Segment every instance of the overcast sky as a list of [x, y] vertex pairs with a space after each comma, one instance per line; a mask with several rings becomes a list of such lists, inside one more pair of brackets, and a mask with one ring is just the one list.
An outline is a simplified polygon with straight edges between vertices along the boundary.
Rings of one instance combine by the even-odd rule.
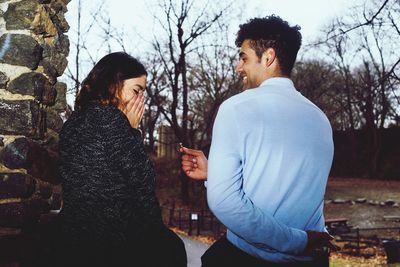
[[[234, 4], [247, 3], [242, 7], [237, 5], [237, 9], [242, 17], [231, 21], [231, 37], [233, 42], [239, 24], [244, 22], [253, 17], [263, 16], [275, 14], [280, 16], [292, 25], [297, 24], [302, 28], [301, 32], [303, 36], [303, 43], [308, 43], [318, 36], [322, 27], [330, 21], [333, 17], [341, 14], [353, 5], [355, 1], [341, 0], [239, 0]], [[145, 1], [131, 0], [105, 0], [103, 10], [107, 12], [105, 16], [111, 18], [111, 24], [127, 35], [131, 40], [127, 45], [126, 50], [136, 56], [150, 47], [149, 43], [152, 39], [154, 35], [154, 31], [157, 24], [154, 20], [152, 14], [155, 12], [158, 0], [149, 0]], [[78, 1], [74, 0], [69, 3], [66, 18], [71, 28], [68, 34], [72, 41], [77, 27], [77, 7]], [[89, 23], [90, 13], [97, 8], [101, 0], [86, 1], [82, 0], [83, 12], [82, 28]], [[98, 49], [98, 45], [94, 39], [96, 35], [92, 31], [91, 36], [93, 44], [91, 46], [97, 51], [92, 51], [96, 60], [100, 59], [105, 54], [104, 50]], [[69, 61], [73, 63], [74, 52], [73, 41], [71, 43], [71, 52], [69, 56]], [[87, 66], [82, 71], [82, 76], [86, 75], [91, 66]], [[207, 0], [195, 0], [198, 4]], [[229, 1], [220, 0], [222, 4]], [[116, 47], [112, 50], [122, 50]], [[69, 96], [69, 103], [73, 99]], [[60, 79], [65, 81], [64, 77]], [[208, 0], [212, 2], [216, 0]]]
[[[238, 8], [243, 10], [243, 21], [234, 22], [232, 36], [236, 32], [238, 24], [244, 22], [249, 18], [257, 16], [263, 16], [271, 14], [275, 14], [280, 16], [291, 24], [299, 24], [303, 30], [301, 30], [305, 42], [311, 41], [311, 39], [317, 36], [321, 27], [329, 21], [333, 17], [345, 12], [355, 1], [341, 0], [243, 0], [247, 4], [242, 8]], [[154, 29], [154, 21], [151, 14], [154, 10], [159, 0], [149, 0], [145, 1], [131, 0], [105, 0], [105, 6], [109, 16], [113, 25], [128, 32], [135, 31], [141, 36], [150, 40]], [[68, 5], [69, 11], [66, 16], [72, 30], [77, 28], [76, 10], [78, 1], [70, 1]], [[88, 9], [95, 10], [97, 0], [90, 1], [82, 1], [86, 12]], [[197, 2], [207, 2], [204, 0], [194, 0]]]

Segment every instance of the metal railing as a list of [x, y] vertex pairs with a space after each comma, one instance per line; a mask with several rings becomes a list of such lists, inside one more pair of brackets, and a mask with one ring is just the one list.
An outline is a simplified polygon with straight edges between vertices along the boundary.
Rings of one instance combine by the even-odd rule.
[[181, 230], [187, 232], [189, 236], [194, 234], [199, 235], [211, 236], [217, 239], [226, 232], [226, 227], [212, 214], [210, 210], [206, 209], [193, 210], [180, 208], [176, 208], [173, 206], [162, 206], [163, 219], [168, 226], [172, 227], [176, 227]]

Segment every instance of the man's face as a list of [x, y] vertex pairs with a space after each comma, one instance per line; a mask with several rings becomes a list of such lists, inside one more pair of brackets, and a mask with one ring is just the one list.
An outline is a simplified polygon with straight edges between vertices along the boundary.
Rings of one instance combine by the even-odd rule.
[[236, 71], [240, 76], [243, 82], [243, 89], [245, 90], [258, 87], [266, 78], [265, 76], [266, 66], [263, 66], [262, 61], [256, 54], [255, 50], [250, 47], [250, 40], [246, 39], [242, 44], [239, 54], [239, 61], [236, 67]]

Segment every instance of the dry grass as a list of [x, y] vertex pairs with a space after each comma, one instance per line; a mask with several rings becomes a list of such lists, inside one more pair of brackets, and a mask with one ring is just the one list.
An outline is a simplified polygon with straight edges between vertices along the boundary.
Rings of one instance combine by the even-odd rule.
[[[332, 253], [330, 257], [330, 267], [380, 267], [387, 266], [386, 261], [386, 257], [384, 256], [378, 256], [371, 258], [367, 258], [344, 255], [339, 253]], [[399, 267], [400, 265], [390, 265], [394, 267], [394, 266]]]

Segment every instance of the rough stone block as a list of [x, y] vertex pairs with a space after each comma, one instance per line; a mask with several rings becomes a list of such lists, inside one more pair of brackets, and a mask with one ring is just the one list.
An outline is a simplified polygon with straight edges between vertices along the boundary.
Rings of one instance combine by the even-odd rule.
[[61, 116], [61, 112], [58, 111], [53, 109], [49, 109], [47, 112], [47, 126], [48, 128], [53, 130], [58, 133], [61, 131], [63, 124], [64, 123]]
[[61, 194], [55, 193], [51, 196], [50, 202], [50, 206], [51, 210], [57, 210], [61, 209], [62, 203], [62, 198]]
[[65, 14], [68, 10], [66, 4], [62, 1], [56, 0], [51, 2], [48, 6], [51, 9], [48, 9], [48, 13], [50, 16], [52, 21], [57, 28], [59, 34], [68, 31], [70, 27], [69, 26], [65, 18]]
[[15, 101], [1, 100], [0, 98], [0, 114], [2, 114], [0, 117], [0, 134], [17, 134], [22, 135], [31, 136], [35, 135], [37, 126], [39, 125], [39, 117], [40, 115], [39, 108], [39, 104], [32, 100], [23, 100]]
[[67, 60], [66, 56], [58, 51], [57, 47], [48, 45], [44, 45], [43, 53], [43, 57], [42, 64], [46, 73], [51, 76], [56, 77], [61, 76], [64, 72], [64, 71], [68, 64], [68, 60]]
[[1, 156], [0, 154], [0, 159], [6, 167], [10, 168], [11, 169], [27, 169], [28, 167], [28, 154], [30, 147], [30, 143], [27, 138], [17, 138], [12, 142], [7, 145], [2, 151]]
[[54, 87], [50, 83], [46, 77], [42, 74], [34, 72], [25, 73], [10, 82], [8, 87], [8, 91], [24, 95], [29, 95], [34, 96], [36, 100], [43, 104], [48, 105], [54, 105], [57, 93]]
[[43, 139], [39, 140], [38, 139], [38, 143], [45, 147], [47, 150], [52, 151], [58, 151], [59, 135], [59, 134], [51, 129], [48, 128], [45, 134]]
[[7, 10], [4, 14], [4, 18], [6, 22], [6, 30], [22, 30], [29, 29], [34, 18], [36, 14], [36, 11], [38, 7], [38, 1], [25, 0], [13, 3], [10, 3]]
[[62, 2], [58, 0], [54, 0], [56, 1], [52, 1], [49, 6], [50, 6], [52, 10], [56, 13], [62, 12], [60, 13], [66, 13], [68, 10], [66, 5]]
[[53, 185], [49, 183], [36, 179], [35, 180], [35, 195], [37, 195], [44, 199], [48, 199], [52, 196], [53, 192]]
[[67, 100], [66, 96], [67, 92], [67, 86], [66, 84], [61, 82], [57, 82], [54, 86], [57, 92], [56, 101], [55, 99], [55, 104], [52, 108], [59, 111], [65, 111], [67, 108]]
[[30, 175], [22, 173], [0, 173], [0, 198], [27, 198], [32, 195], [35, 189], [35, 184], [34, 179]]
[[47, 125], [48, 129], [51, 129], [57, 132], [59, 132], [60, 131], [62, 127], [64, 122], [71, 112], [71, 111], [67, 104], [66, 99], [67, 85], [64, 83], [56, 83], [55, 87], [57, 92], [57, 96], [56, 98], [55, 105], [46, 109], [47, 115]]
[[53, 186], [53, 193], [50, 200], [51, 210], [57, 210], [61, 209], [62, 201], [62, 187], [60, 183], [59, 185], [57, 185]]
[[57, 37], [56, 38], [56, 47], [59, 52], [65, 55], [68, 55], [70, 50], [69, 51], [70, 43], [70, 42], [67, 35], [63, 34], [62, 34]]
[[58, 34], [58, 30], [56, 25], [54, 23], [49, 13], [48, 7], [44, 6], [40, 7], [37, 14], [32, 22], [32, 29], [34, 33], [38, 35], [42, 35], [45, 37], [51, 36], [55, 36]]
[[49, 212], [51, 206], [45, 200], [38, 198], [33, 198], [29, 199], [12, 202], [0, 203], [0, 227], [11, 227], [18, 228], [38, 222], [41, 214]]
[[39, 0], [39, 3], [42, 4], [48, 4], [52, 1], [50, 0]]
[[9, 80], [9, 79], [5, 73], [0, 71], [0, 88], [5, 88]]
[[23, 218], [25, 213], [24, 207], [23, 203], [20, 201], [18, 202], [4, 203], [0, 204], [0, 226], [5, 227], [16, 227], [16, 228], [22, 225], [24, 220]]
[[2, 151], [0, 159], [6, 167], [13, 169], [22, 168], [26, 169], [29, 174], [38, 179], [54, 184], [58, 184], [57, 167], [57, 155], [54, 153], [28, 138], [23, 137], [16, 139], [5, 147]]
[[59, 0], [62, 2], [66, 5], [72, 0]]
[[4, 55], [0, 59], [0, 63], [4, 63], [12, 65], [18, 65], [25, 66], [31, 69], [36, 69], [42, 57], [42, 47], [32, 37], [22, 34], [5, 34], [0, 37], [0, 45], [5, 51]]

